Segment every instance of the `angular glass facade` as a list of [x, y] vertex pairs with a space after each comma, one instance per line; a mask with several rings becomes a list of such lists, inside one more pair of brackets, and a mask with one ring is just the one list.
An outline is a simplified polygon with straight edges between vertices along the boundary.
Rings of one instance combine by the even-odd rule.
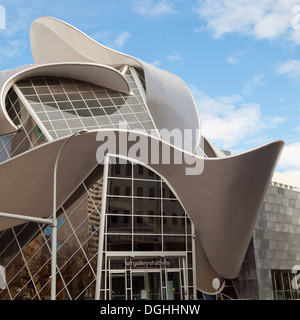
[[105, 221], [103, 230], [100, 234], [101, 251], [103, 256], [99, 261], [102, 265], [101, 284], [99, 283], [100, 299], [165, 299], [194, 299], [193, 266], [193, 237], [192, 224], [185, 211], [165, 181], [152, 171], [141, 165], [130, 163], [124, 164], [113, 163], [109, 165], [107, 183], [105, 213], [104, 217]]
[[[98, 293], [99, 299], [193, 299], [195, 288], [193, 281], [193, 250], [192, 225], [190, 220], [166, 182], [153, 172], [142, 166], [128, 162], [127, 164], [110, 164], [107, 169], [109, 174], [103, 181], [103, 165], [98, 165], [92, 172], [78, 187], [58, 211], [57, 280], [57, 300], [95, 299]], [[0, 291], [0, 299], [50, 299], [51, 228], [41, 224], [29, 223], [0, 232], [0, 265], [4, 266], [6, 271], [6, 288]], [[106, 193], [106, 198], [102, 199], [102, 193]], [[101, 206], [105, 202], [105, 207]]]
[[18, 95], [28, 102], [28, 107], [38, 119], [44, 129], [49, 136], [50, 140], [62, 137], [67, 136], [84, 128], [88, 130], [115, 128], [120, 128], [120, 123], [126, 123], [129, 130], [138, 130], [157, 135], [156, 129], [142, 96], [143, 88], [138, 75], [136, 79], [139, 83], [139, 88], [136, 83], [132, 74], [133, 70], [127, 67], [124, 71], [132, 93], [128, 94], [123, 93], [112, 90], [89, 83], [69, 78], [53, 77], [37, 77], [29, 78], [17, 82], [16, 87], [17, 87]]

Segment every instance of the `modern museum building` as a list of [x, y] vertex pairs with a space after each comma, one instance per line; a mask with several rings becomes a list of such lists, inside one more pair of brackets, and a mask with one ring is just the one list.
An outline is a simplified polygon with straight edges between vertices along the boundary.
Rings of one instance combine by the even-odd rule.
[[178, 77], [133, 57], [113, 50], [101, 45], [71, 25], [51, 17], [41, 17], [32, 22], [30, 40], [34, 64], [0, 72], [0, 300], [24, 299], [91, 300], [191, 300], [223, 292], [231, 280], [239, 277], [261, 208], [283, 146], [283, 141], [275, 141], [241, 154], [231, 155], [217, 148], [202, 135], [200, 117], [194, 100], [187, 85]]

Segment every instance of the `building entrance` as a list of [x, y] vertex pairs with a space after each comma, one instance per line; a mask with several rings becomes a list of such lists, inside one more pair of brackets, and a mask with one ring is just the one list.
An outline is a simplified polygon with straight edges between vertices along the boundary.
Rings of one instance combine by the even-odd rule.
[[[184, 265], [185, 256], [179, 258], [168, 258], [171, 260], [158, 258], [139, 258], [139, 260], [127, 258], [125, 262], [126, 270], [111, 270], [109, 274], [110, 300], [180, 300], [185, 299], [186, 286], [185, 279], [185, 270], [180, 266]], [[150, 270], [144, 267], [146, 266], [150, 267]], [[144, 268], [138, 268], [142, 266]], [[115, 261], [115, 259], [110, 259]]]

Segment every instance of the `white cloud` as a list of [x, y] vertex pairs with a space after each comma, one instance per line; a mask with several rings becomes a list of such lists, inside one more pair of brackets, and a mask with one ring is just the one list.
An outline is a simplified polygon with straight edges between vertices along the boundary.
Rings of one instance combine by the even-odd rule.
[[292, 8], [299, 3], [299, 0], [215, 0], [198, 0], [198, 5], [192, 9], [199, 15], [200, 19], [205, 21], [207, 26], [213, 33], [214, 37], [219, 37], [228, 33], [238, 33], [252, 36], [257, 39], [266, 39], [271, 40], [285, 35], [287, 39], [296, 44], [300, 44], [300, 39], [299, 30], [292, 28], [292, 22], [296, 14], [292, 12]]
[[285, 173], [294, 176], [298, 179], [299, 185], [300, 187], [300, 142], [297, 142], [286, 146], [285, 147], [282, 153], [278, 166], [279, 169]]
[[228, 63], [234, 65], [238, 65], [240, 64], [240, 60], [237, 58], [233, 56], [229, 57], [226, 58], [226, 59]]
[[253, 92], [254, 87], [259, 87], [264, 86], [266, 82], [265, 81], [265, 74], [261, 73], [257, 73], [253, 78], [245, 83], [243, 87], [243, 94], [249, 94]]
[[281, 75], [285, 75], [291, 78], [295, 78], [294, 79], [300, 76], [300, 60], [288, 60], [284, 62], [282, 62], [277, 66], [276, 70], [277, 74]]
[[132, 11], [137, 14], [142, 16], [146, 16], [150, 18], [160, 18], [170, 14], [174, 14], [177, 13], [175, 9], [173, 9], [173, 4], [171, 0], [161, 0], [157, 1], [151, 0], [140, 0], [138, 1], [133, 1], [133, 6]]
[[116, 36], [113, 32], [107, 30], [103, 30], [95, 33], [91, 35], [92, 38], [99, 42], [112, 48], [119, 48], [117, 49], [124, 47], [127, 41], [131, 36], [131, 34], [130, 33], [125, 31], [121, 32]]
[[211, 97], [200, 91], [194, 86], [190, 86], [192, 92], [198, 107], [202, 123], [204, 135], [222, 149], [227, 149], [232, 150], [240, 147], [241, 144], [246, 144], [250, 141], [255, 141], [264, 140], [262, 130], [275, 127], [280, 123], [284, 121], [284, 119], [280, 117], [267, 117], [262, 115], [260, 105], [257, 103], [245, 103], [241, 95], [231, 95], [227, 96]]
[[114, 45], [115, 47], [119, 47], [120, 48], [124, 46], [126, 42], [131, 36], [131, 34], [127, 32], [121, 32], [114, 41]]
[[175, 51], [171, 51], [173, 52], [165, 57], [167, 58], [169, 62], [176, 62], [181, 61], [182, 63], [183, 59], [182, 56], [177, 52]]
[[13, 57], [21, 55], [26, 45], [25, 41], [21, 40], [22, 39], [18, 39], [16, 40], [12, 40], [8, 41], [6, 46], [0, 46], [0, 56], [3, 58], [13, 58]]

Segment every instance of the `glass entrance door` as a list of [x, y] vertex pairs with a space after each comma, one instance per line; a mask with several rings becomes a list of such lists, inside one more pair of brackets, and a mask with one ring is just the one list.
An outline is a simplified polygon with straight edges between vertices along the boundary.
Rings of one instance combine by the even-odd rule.
[[132, 290], [133, 300], [160, 300], [161, 298], [161, 273], [159, 272], [142, 272], [144, 273], [138, 272], [133, 272], [132, 275]]
[[178, 271], [174, 272], [167, 272], [167, 300], [180, 300], [182, 299], [181, 294], [181, 281], [180, 272]]
[[125, 274], [123, 273], [112, 273], [110, 278], [111, 284], [111, 300], [126, 300], [126, 296], [125, 292], [126, 288], [125, 283], [126, 285], [125, 278]]

